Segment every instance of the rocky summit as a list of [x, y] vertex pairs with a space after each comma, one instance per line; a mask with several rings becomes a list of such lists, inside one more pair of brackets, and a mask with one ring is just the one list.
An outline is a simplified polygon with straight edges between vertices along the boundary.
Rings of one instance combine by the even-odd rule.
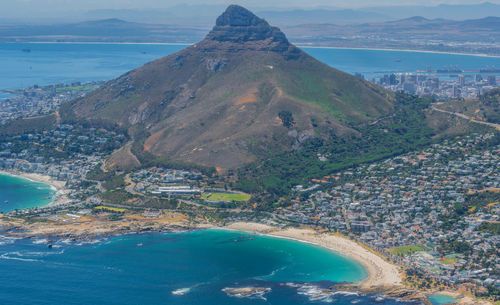
[[279, 28], [270, 26], [266, 21], [256, 16], [245, 8], [235, 5], [230, 5], [222, 15], [217, 18], [216, 24], [203, 42], [197, 45], [207, 51], [212, 50], [220, 50], [225, 49], [230, 51], [243, 50], [254, 50], [267, 51], [284, 52], [293, 46], [288, 41], [284, 33], [279, 30]]
[[332, 137], [356, 136], [355, 126], [387, 115], [394, 109], [392, 94], [375, 85], [332, 68], [318, 61], [287, 41], [285, 34], [243, 7], [232, 5], [217, 20], [215, 26], [202, 41], [176, 53], [146, 64], [115, 79], [83, 98], [66, 104], [61, 110], [62, 118], [97, 119], [120, 125], [128, 130], [131, 140], [126, 146], [114, 153], [108, 163], [112, 166], [125, 167], [136, 166], [152, 158], [161, 158], [177, 162], [186, 162], [219, 168], [237, 168], [275, 153], [300, 149], [306, 143], [314, 139], [328, 140]]

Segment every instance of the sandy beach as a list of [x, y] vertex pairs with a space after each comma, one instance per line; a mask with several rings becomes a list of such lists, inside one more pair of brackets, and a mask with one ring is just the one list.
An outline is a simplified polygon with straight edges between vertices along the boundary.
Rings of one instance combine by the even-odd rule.
[[25, 173], [17, 171], [4, 171], [0, 171], [0, 175], [11, 175], [21, 177], [29, 180], [46, 184], [51, 185], [55, 192], [56, 192], [53, 201], [49, 205], [53, 206], [54, 205], [58, 205], [66, 203], [70, 201], [67, 195], [69, 191], [65, 187], [66, 182], [56, 180], [49, 176], [33, 173]]
[[360, 262], [366, 268], [368, 275], [366, 279], [359, 283], [359, 287], [363, 289], [380, 289], [387, 288], [402, 287], [402, 280], [399, 267], [388, 262], [381, 257], [365, 248], [355, 242], [340, 236], [326, 233], [318, 233], [309, 229], [304, 229], [292, 228], [282, 229], [262, 224], [254, 223], [245, 223], [241, 222], [233, 223], [221, 228], [237, 230], [267, 235], [282, 238], [287, 238], [310, 243], [324, 247]]

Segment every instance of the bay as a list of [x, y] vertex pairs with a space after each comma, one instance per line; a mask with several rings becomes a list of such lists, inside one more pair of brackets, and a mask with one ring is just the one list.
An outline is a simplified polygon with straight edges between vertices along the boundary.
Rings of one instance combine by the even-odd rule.
[[[249, 234], [240, 231], [208, 230], [178, 233], [157, 233], [142, 235], [130, 235], [115, 237], [88, 244], [79, 244], [57, 241], [51, 250], [46, 247], [44, 240], [11, 240], [0, 247], [0, 304], [124, 304], [167, 304], [171, 305], [186, 304], [220, 305], [229, 304], [319, 304], [323, 303], [338, 304], [374, 304], [377, 296], [365, 296], [339, 291], [325, 295], [323, 299], [313, 300], [321, 287], [327, 287], [336, 283], [358, 281], [366, 277], [366, 271], [357, 262], [320, 247], [294, 241]], [[263, 287], [272, 289], [262, 296], [240, 298], [227, 295], [222, 289], [230, 287]], [[394, 300], [384, 299], [376, 304], [405, 304]]]
[[56, 191], [49, 185], [37, 182], [16, 176], [0, 174], [0, 212], [7, 212], [19, 209], [23, 209], [44, 206], [50, 203]]
[[[109, 80], [152, 60], [174, 53], [186, 47], [188, 45], [143, 44], [93, 44], [71, 43], [0, 43], [0, 89], [19, 89], [34, 85], [45, 85], [63, 83]], [[480, 56], [434, 53], [379, 50], [333, 49], [304, 47], [303, 50], [319, 60], [338, 69], [352, 74], [361, 73], [368, 79], [382, 74], [395, 73], [414, 72], [431, 67], [435, 69], [445, 66], [458, 66], [462, 69], [469, 70], [477, 70], [481, 68], [495, 66], [500, 68], [500, 58]], [[30, 49], [30, 52], [23, 52], [22, 49]]]

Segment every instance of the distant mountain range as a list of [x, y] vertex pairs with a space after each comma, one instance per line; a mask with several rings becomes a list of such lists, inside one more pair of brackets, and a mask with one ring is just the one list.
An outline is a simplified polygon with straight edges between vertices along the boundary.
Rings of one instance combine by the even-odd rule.
[[0, 42], [32, 41], [61, 42], [168, 42], [189, 43], [198, 40], [206, 34], [206, 29], [191, 27], [177, 27], [166, 25], [150, 24], [130, 22], [114, 18], [108, 19], [68, 24], [48, 25], [22, 25], [4, 26], [0, 25]]
[[399, 20], [375, 23], [367, 23], [355, 25], [341, 25], [325, 23], [313, 23], [284, 27], [294, 43], [326, 46], [372, 48], [411, 49], [469, 53], [500, 54], [500, 17], [488, 17], [479, 19], [460, 21], [441, 19], [429, 19], [419, 16]]
[[[331, 22], [320, 22], [327, 19], [329, 12], [309, 11], [310, 15], [297, 11], [297, 16], [289, 19], [294, 20], [295, 24], [281, 26], [287, 32], [291, 41], [303, 45], [345, 47], [410, 49], [489, 54], [494, 55], [500, 54], [500, 17], [489, 17], [460, 21], [444, 19], [430, 19], [420, 16], [391, 21], [344, 25]], [[201, 40], [210, 29], [202, 26], [179, 26], [131, 22], [113, 18], [101, 20], [59, 25], [0, 25], [0, 42], [50, 41], [55, 42], [145, 42], [190, 43]], [[307, 23], [311, 16], [323, 14], [325, 18], [319, 18], [313, 22]]]
[[[380, 6], [355, 9], [349, 9], [330, 7], [321, 7], [314, 9], [307, 9], [297, 8], [293, 9], [273, 8], [252, 8], [258, 14], [268, 21], [280, 27], [305, 23], [318, 23], [351, 24], [371, 22], [380, 22], [396, 20], [416, 16], [421, 16], [428, 19], [443, 18], [454, 20], [478, 19], [493, 16], [500, 16], [500, 5], [486, 2], [478, 4], [466, 5], [408, 6]], [[84, 18], [89, 19], [117, 18], [139, 22], [209, 27], [220, 11], [224, 10], [223, 5], [179, 5], [166, 9], [122, 10], [94, 10], [86, 13]]]

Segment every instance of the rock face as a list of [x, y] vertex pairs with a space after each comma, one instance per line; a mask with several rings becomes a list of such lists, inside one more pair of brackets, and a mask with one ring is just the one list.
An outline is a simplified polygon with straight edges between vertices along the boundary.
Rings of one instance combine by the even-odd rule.
[[[146, 64], [121, 76], [83, 98], [64, 105], [60, 112], [65, 116], [111, 121], [127, 128], [135, 144], [132, 148], [143, 147], [144, 151], [165, 158], [224, 168], [236, 168], [265, 156], [269, 153], [301, 148], [304, 143], [316, 137], [327, 138], [356, 134], [353, 126], [389, 114], [393, 107], [391, 95], [381, 88], [330, 67], [316, 60], [290, 43], [281, 31], [242, 7], [231, 5], [218, 19], [213, 29], [204, 40], [176, 53]], [[287, 113], [292, 125], [284, 124], [278, 113]]]
[[222, 15], [217, 18], [216, 24], [205, 40], [197, 45], [207, 51], [224, 49], [233, 51], [238, 50], [253, 50], [283, 52], [288, 50], [291, 46], [284, 33], [279, 30], [279, 28], [270, 26], [266, 21], [256, 16], [245, 8], [235, 5], [230, 5]]

